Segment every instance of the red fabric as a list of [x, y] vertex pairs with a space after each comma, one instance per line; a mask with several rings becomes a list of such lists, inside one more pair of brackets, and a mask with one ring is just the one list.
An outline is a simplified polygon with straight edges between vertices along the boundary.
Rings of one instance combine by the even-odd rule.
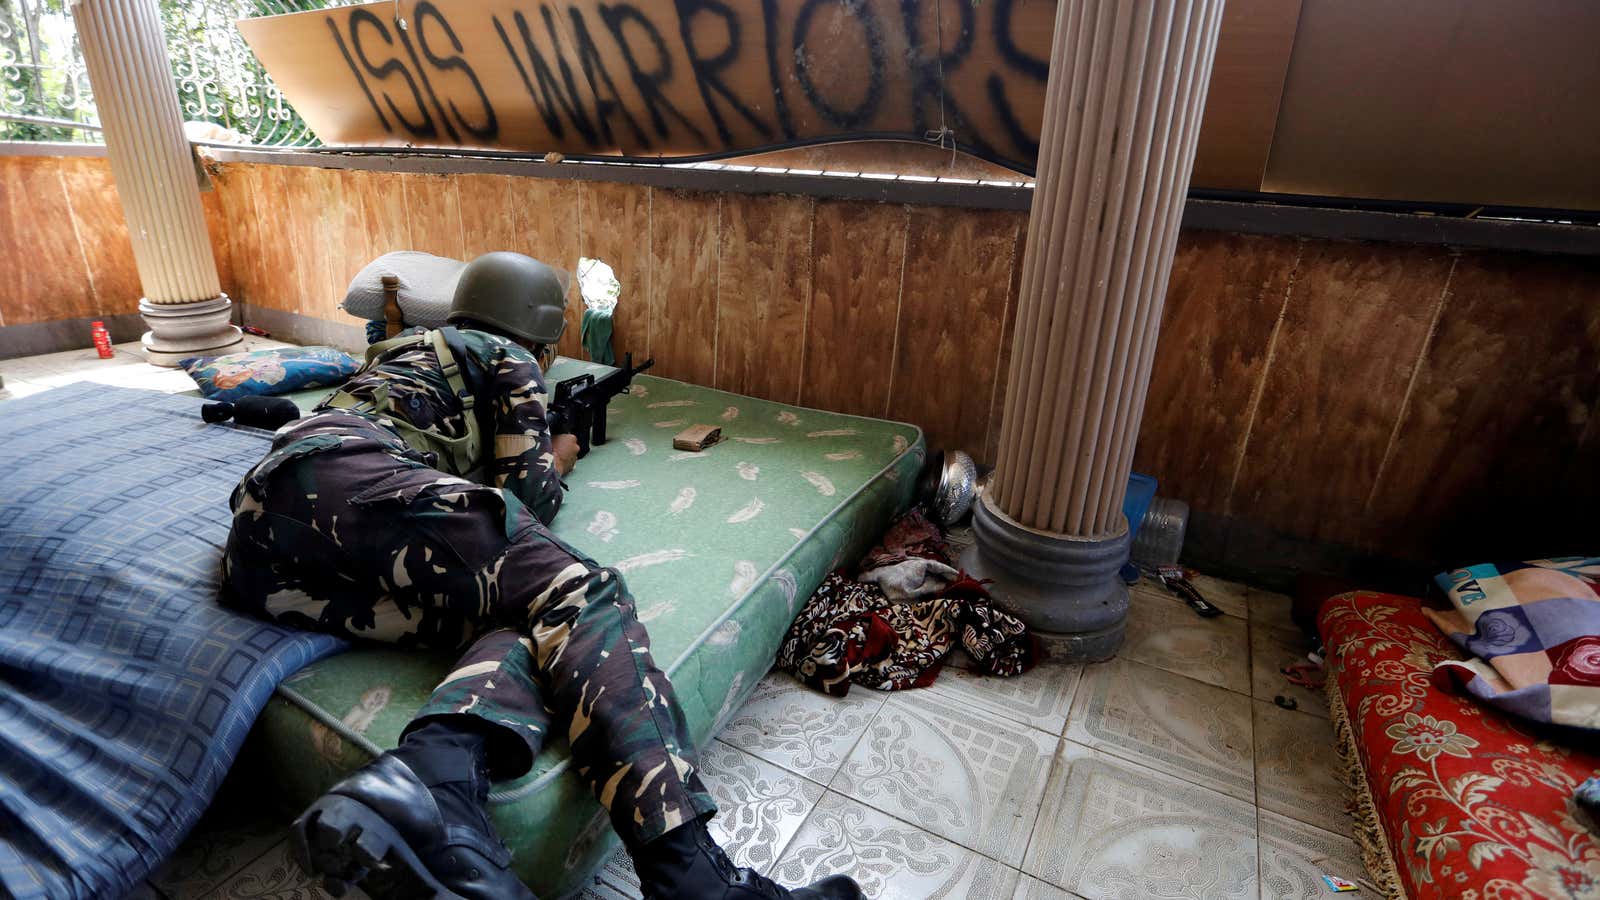
[[1600, 755], [1541, 737], [1519, 722], [1467, 697], [1439, 690], [1429, 681], [1435, 664], [1461, 655], [1423, 614], [1417, 599], [1359, 592], [1334, 598], [1324, 605], [1319, 619], [1329, 667], [1338, 684], [1368, 782], [1399, 876], [1412, 900], [1453, 897], [1462, 900], [1523, 900], [1527, 898], [1600, 898], [1600, 838], [1571, 800], [1578, 783], [1600, 774]]

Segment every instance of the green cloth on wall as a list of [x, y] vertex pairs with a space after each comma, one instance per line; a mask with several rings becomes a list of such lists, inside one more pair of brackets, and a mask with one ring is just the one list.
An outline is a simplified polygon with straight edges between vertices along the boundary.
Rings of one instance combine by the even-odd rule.
[[585, 309], [581, 321], [581, 339], [587, 355], [591, 361], [605, 365], [616, 365], [616, 359], [612, 344], [613, 328], [612, 311], [599, 311], [592, 309]]

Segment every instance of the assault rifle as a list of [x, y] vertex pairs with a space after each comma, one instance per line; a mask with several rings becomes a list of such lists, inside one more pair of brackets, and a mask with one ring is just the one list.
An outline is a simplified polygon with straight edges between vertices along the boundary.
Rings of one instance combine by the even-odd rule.
[[573, 434], [578, 441], [580, 458], [588, 453], [591, 445], [603, 445], [607, 439], [607, 410], [610, 399], [627, 391], [634, 376], [653, 366], [653, 358], [646, 360], [637, 367], [632, 366], [631, 353], [627, 353], [620, 368], [598, 380], [590, 373], [558, 382], [547, 412], [546, 418], [552, 435], [567, 433]]

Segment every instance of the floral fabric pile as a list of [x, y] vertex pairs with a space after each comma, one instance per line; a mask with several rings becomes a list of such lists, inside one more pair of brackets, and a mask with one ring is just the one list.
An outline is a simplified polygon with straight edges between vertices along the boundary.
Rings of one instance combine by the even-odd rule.
[[1031, 667], [1036, 657], [1035, 642], [1021, 621], [994, 607], [984, 586], [954, 568], [941, 533], [919, 510], [899, 519], [880, 544], [863, 559], [856, 578], [834, 571], [814, 593], [786, 635], [778, 656], [778, 666], [813, 688], [833, 696], [845, 696], [852, 683], [879, 690], [897, 690], [930, 685], [959, 642], [984, 673], [1005, 676], [1017, 675]]

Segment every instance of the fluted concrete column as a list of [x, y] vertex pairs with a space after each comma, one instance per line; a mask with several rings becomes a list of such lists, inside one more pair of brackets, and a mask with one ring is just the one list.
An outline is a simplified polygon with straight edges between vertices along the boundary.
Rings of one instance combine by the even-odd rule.
[[1058, 656], [1099, 660], [1113, 655], [1122, 642], [1128, 603], [1126, 588], [1116, 575], [1128, 554], [1128, 524], [1121, 513], [1219, 30], [1223, 0], [1061, 0], [1056, 17], [1040, 152], [996, 471], [975, 515], [976, 544], [965, 561], [968, 569], [996, 580], [995, 595], [1044, 636]]
[[198, 190], [196, 174], [171, 75], [155, 0], [72, 0], [73, 13], [102, 126], [119, 198], [127, 221], [143, 292], [139, 310], [151, 330], [142, 337], [151, 362], [172, 366], [184, 357], [232, 352], [241, 346], [240, 330], [231, 324], [231, 300], [221, 291]]

